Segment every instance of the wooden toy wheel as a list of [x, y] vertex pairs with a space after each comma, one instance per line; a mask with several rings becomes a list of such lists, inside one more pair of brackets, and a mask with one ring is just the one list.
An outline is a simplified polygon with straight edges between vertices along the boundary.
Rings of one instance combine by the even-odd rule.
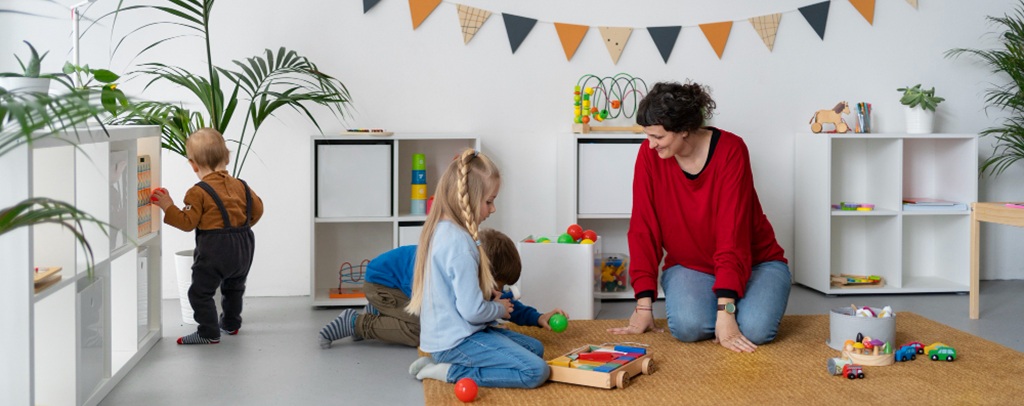
[[624, 389], [629, 386], [630, 380], [629, 376], [627, 375], [625, 371], [621, 371], [616, 374], [615, 378], [616, 388]]
[[837, 132], [842, 133], [846, 133], [849, 129], [849, 127], [845, 122], [841, 122], [836, 125], [837, 129]]
[[642, 363], [642, 373], [646, 375], [649, 375], [654, 373], [656, 369], [654, 365], [653, 359], [647, 358], [649, 359], [645, 359]]
[[815, 123], [811, 125], [812, 132], [816, 133], [820, 133], [821, 132], [823, 127], [821, 123]]

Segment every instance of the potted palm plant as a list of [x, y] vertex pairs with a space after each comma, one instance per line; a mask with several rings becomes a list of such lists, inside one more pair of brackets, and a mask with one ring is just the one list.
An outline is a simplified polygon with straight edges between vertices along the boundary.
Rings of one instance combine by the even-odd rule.
[[958, 57], [964, 55], [975, 57], [984, 62], [1002, 83], [994, 86], [986, 90], [987, 109], [997, 109], [1008, 114], [998, 125], [986, 129], [980, 132], [980, 136], [991, 136], [995, 138], [994, 147], [991, 155], [983, 161], [979, 169], [982, 174], [998, 175], [1014, 164], [1024, 159], [1024, 55], [1021, 51], [1024, 47], [1024, 2], [1021, 2], [1013, 13], [1006, 14], [1000, 17], [992, 16], [986, 18], [1001, 31], [996, 33], [1001, 47], [990, 49], [970, 49], [958, 48], [947, 51], [946, 57]]
[[[300, 113], [322, 133], [321, 127], [308, 107], [318, 105], [326, 108], [338, 119], [344, 119], [351, 101], [350, 93], [341, 81], [319, 69], [316, 64], [293, 50], [281, 47], [274, 51], [267, 49], [253, 57], [232, 61], [230, 67], [216, 66], [210, 33], [215, 0], [168, 0], [129, 5], [122, 2], [116, 10], [100, 18], [115, 17], [124, 13], [144, 12], [165, 17], [166, 21], [149, 21], [128, 32], [135, 33], [153, 26], [182, 29], [188, 35], [168, 29], [166, 35], [144, 48], [140, 55], [170, 40], [183, 37], [198, 37], [202, 42], [205, 52], [205, 69], [201, 72], [192, 72], [182, 67], [158, 62], [143, 62], [133, 74], [147, 79], [145, 88], [157, 83], [169, 83], [187, 90], [197, 103], [194, 109], [180, 102], [149, 101], [134, 103], [123, 113], [115, 117], [115, 123], [160, 124], [162, 131], [162, 146], [170, 152], [185, 156], [185, 139], [198, 128], [209, 127], [216, 129], [234, 146], [231, 169], [232, 176], [239, 177], [263, 124], [283, 107]], [[175, 261], [179, 283], [179, 297], [185, 299], [191, 279], [192, 250], [176, 251]], [[191, 307], [182, 299], [182, 317], [187, 323], [191, 318]], [[244, 116], [240, 127], [231, 125], [240, 106]]]
[[905, 106], [905, 113], [907, 133], [912, 134], [926, 134], [931, 133], [933, 129], [934, 115], [936, 108], [944, 99], [936, 96], [934, 87], [928, 90], [922, 89], [921, 84], [899, 88], [897, 91], [903, 92], [900, 102]]
[[21, 57], [15, 56], [21, 68], [21, 72], [12, 72], [0, 73], [0, 86], [11, 92], [23, 92], [48, 93], [51, 79], [53, 75], [41, 73], [41, 63], [48, 53], [39, 54], [32, 44], [27, 41], [23, 41], [29, 47], [30, 55], [23, 61]]

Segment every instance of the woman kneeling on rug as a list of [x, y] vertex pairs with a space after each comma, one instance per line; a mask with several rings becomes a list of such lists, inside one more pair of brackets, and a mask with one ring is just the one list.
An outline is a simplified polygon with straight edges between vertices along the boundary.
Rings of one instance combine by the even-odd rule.
[[716, 106], [706, 87], [695, 83], [657, 83], [638, 105], [637, 121], [648, 137], [641, 145], [635, 165], [633, 189], [633, 206], [628, 235], [631, 283], [638, 303], [627, 327], [608, 329], [615, 334], [638, 334], [655, 329], [651, 304], [657, 297], [658, 266], [665, 252], [661, 284], [665, 294], [668, 325], [673, 336], [684, 343], [713, 339], [724, 347], [737, 352], [750, 352], [775, 338], [788, 301], [791, 279], [787, 262], [756, 194], [747, 146], [736, 134], [704, 125]]

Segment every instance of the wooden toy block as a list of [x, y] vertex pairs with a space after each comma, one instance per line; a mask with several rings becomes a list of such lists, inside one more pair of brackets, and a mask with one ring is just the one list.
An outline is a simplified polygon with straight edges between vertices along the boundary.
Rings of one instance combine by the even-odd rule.
[[569, 357], [563, 356], [562, 356], [546, 362], [552, 366], [570, 367], [570, 361]]
[[618, 345], [614, 347], [615, 352], [616, 351], [628, 353], [639, 354], [641, 355], [646, 354], [646, 349], [637, 347], [623, 346]]
[[[608, 389], [628, 387], [630, 380], [640, 374], [651, 374], [655, 371], [653, 355], [649, 353], [641, 354], [632, 353], [627, 355], [613, 347], [604, 347], [587, 345], [575, 349], [555, 359], [572, 357], [577, 354], [578, 360], [569, 364], [577, 367], [551, 366], [551, 374], [549, 380], [559, 382]], [[599, 359], [607, 358], [610, 354], [611, 358], [602, 363]], [[599, 358], [590, 360], [586, 358]]]

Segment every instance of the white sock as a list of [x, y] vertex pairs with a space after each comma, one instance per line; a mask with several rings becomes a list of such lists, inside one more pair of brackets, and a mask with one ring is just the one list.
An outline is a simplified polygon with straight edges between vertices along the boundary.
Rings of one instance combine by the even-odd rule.
[[443, 382], [447, 382], [447, 378], [451, 363], [431, 363], [424, 366], [416, 375], [417, 380], [422, 380], [427, 378], [437, 380]]
[[414, 361], [409, 367], [409, 371], [410, 375], [416, 376], [425, 366], [434, 363], [431, 357], [427, 356], [423, 356]]

